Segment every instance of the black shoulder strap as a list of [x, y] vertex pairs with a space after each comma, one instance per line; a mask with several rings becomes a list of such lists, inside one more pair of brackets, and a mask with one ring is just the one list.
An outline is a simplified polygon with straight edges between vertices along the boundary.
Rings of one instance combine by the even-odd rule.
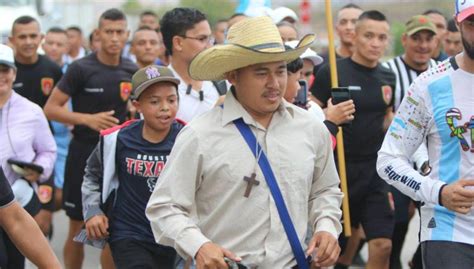
[[225, 95], [227, 92], [227, 86], [225, 80], [220, 80], [216, 81], [212, 81], [212, 82], [220, 96]]

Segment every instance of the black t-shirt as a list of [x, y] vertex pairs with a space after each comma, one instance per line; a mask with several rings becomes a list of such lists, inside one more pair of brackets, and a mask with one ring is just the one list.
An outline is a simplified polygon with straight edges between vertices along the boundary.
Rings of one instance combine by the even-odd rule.
[[[96, 53], [91, 54], [72, 63], [68, 68], [65, 74], [58, 84], [58, 88], [66, 94], [71, 96], [73, 112], [92, 114], [113, 110], [115, 111], [114, 117], [118, 118], [121, 123], [125, 121], [127, 114], [127, 103], [132, 89], [131, 78], [138, 68], [135, 64], [126, 58], [121, 58], [119, 66], [111, 66], [101, 63], [98, 59]], [[73, 131], [74, 139], [93, 144], [97, 143], [99, 138], [99, 133], [84, 125], [75, 125]]]
[[62, 73], [61, 68], [55, 63], [43, 55], [39, 55], [38, 61], [33, 64], [21, 64], [15, 60], [15, 64], [17, 68], [17, 72], [16, 79], [13, 85], [13, 89], [19, 94], [43, 108], [52, 90], [57, 82], [61, 79]]
[[[396, 79], [393, 72], [379, 64], [374, 68], [369, 68], [356, 63], [350, 58], [345, 58], [337, 61], [338, 81], [340, 87], [355, 86], [361, 87], [361, 91], [351, 91], [351, 96], [354, 102], [356, 110], [354, 119], [351, 124], [343, 127], [345, 155], [348, 160], [369, 160], [377, 157], [377, 153], [380, 148], [384, 138], [385, 133], [383, 129], [383, 123], [387, 108], [393, 106], [393, 91], [396, 85]], [[329, 65], [326, 65], [319, 70], [317, 74], [318, 79], [314, 85], [314, 96], [325, 105], [331, 96], [331, 86]]]
[[[317, 76], [316, 78], [317, 73], [323, 66], [328, 65], [329, 65], [329, 52], [325, 52], [320, 55], [322, 57], [323, 61], [322, 63], [316, 66], [314, 66], [313, 70], [314, 80], [315, 82], [317, 80]], [[338, 54], [336, 52], [336, 60], [342, 59], [342, 57]], [[310, 91], [313, 92], [314, 84], [314, 81], [313, 84], [311, 85], [310, 86]]]
[[2, 167], [0, 167], [0, 207], [2, 207], [10, 203], [14, 200], [14, 196], [10, 185], [6, 178], [2, 169]]
[[117, 193], [115, 206], [112, 212], [111, 231], [111, 241], [126, 239], [134, 239], [153, 243], [155, 242], [149, 221], [146, 217], [145, 212], [146, 206], [160, 174], [162, 171], [173, 146], [176, 138], [183, 125], [177, 122], [173, 123], [170, 131], [164, 140], [159, 143], [152, 143], [142, 138], [143, 121], [137, 121], [119, 131], [117, 139], [116, 154], [116, 165], [120, 184]]

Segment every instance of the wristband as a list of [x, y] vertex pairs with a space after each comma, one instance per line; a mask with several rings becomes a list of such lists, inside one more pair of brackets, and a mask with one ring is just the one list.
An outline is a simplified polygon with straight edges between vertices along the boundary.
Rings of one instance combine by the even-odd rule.
[[327, 128], [332, 135], [335, 136], [337, 135], [338, 131], [338, 126], [334, 123], [328, 120], [324, 120], [324, 123]]
[[442, 202], [442, 190], [445, 189], [443, 188], [447, 186], [447, 184], [445, 184], [441, 186], [439, 190], [438, 198], [438, 202], [440, 206], [444, 206]]

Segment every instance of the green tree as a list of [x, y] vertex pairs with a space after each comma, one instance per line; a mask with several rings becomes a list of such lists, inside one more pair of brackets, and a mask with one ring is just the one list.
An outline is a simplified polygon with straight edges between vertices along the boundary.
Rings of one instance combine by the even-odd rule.
[[121, 9], [125, 12], [124, 13], [131, 15], [139, 15], [143, 10], [144, 9], [138, 0], [128, 0], [122, 5]]
[[401, 37], [405, 31], [405, 26], [403, 23], [399, 22], [395, 22], [391, 24], [391, 29], [392, 35], [391, 33], [392, 38], [393, 48], [393, 52], [394, 56], [401, 55], [404, 51], [401, 40]]
[[236, 2], [229, 0], [181, 0], [180, 7], [188, 7], [195, 8], [201, 11], [206, 14], [208, 20], [211, 26], [220, 19], [224, 19], [228, 18], [233, 14], [236, 7]]

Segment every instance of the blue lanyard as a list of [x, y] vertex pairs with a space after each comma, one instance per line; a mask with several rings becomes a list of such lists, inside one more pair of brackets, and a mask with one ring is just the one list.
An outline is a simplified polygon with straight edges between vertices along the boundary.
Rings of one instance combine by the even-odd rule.
[[[309, 269], [308, 263], [301, 245], [297, 234], [286, 206], [284, 200], [270, 164], [263, 150], [258, 162], [262, 171], [275, 203], [282, 223], [294, 255], [297, 261], [298, 267], [300, 269]], [[244, 139], [247, 143], [252, 153], [256, 158], [256, 153], [261, 151], [261, 145], [256, 141], [256, 137], [242, 118], [234, 120], [234, 123]]]

